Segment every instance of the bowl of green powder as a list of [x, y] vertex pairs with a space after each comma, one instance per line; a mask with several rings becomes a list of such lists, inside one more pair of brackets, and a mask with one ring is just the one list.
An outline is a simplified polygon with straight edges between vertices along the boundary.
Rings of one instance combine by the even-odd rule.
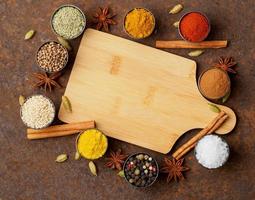
[[61, 6], [55, 10], [51, 18], [51, 26], [54, 33], [59, 36], [69, 40], [70, 39], [74, 39], [78, 37], [82, 34], [85, 29], [86, 25], [86, 18], [84, 14], [81, 10], [81, 9], [76, 6], [72, 5], [63, 5]]

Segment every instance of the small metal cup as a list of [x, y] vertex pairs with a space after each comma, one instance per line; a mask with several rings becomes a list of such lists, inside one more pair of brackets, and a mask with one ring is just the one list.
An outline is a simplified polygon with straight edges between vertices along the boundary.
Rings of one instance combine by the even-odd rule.
[[218, 100], [222, 98], [227, 94], [230, 92], [231, 88], [231, 83], [228, 73], [223, 70], [219, 68], [216, 69], [222, 70], [226, 75], [227, 75], [229, 84], [229, 88], [227, 92], [222, 96], [218, 98], [211, 98], [205, 95], [201, 89], [200, 82], [203, 75], [203, 74], [209, 70], [213, 69], [214, 68], [216, 67], [212, 67], [210, 68], [209, 68], [203, 71], [200, 75], [198, 81], [198, 88], [201, 94], [206, 98], [210, 100]]
[[[192, 12], [188, 12], [184, 14], [181, 18], [179, 22], [179, 25], [178, 30], [179, 34], [183, 40], [190, 42], [194, 42], [194, 43], [203, 41], [204, 40], [207, 38], [210, 32], [211, 28], [210, 22], [208, 18], [203, 12], [197, 11], [190, 11]], [[200, 41], [194, 41], [196, 42], [188, 40], [188, 38], [184, 38], [186, 37], [182, 34], [180, 26], [181, 26], [181, 22], [184, 18], [186, 16], [191, 13], [198, 13], [205, 17], [207, 19], [208, 25], [209, 25], [207, 34], [202, 38], [201, 39]]]
[[[63, 37], [65, 39], [69, 40], [78, 38], [84, 31], [86, 27], [86, 17], [82, 10], [78, 7], [74, 5], [70, 4], [67, 4], [63, 5], [57, 8], [53, 13], [51, 17], [51, 18], [50, 22], [52, 31], [58, 36]], [[53, 22], [54, 15], [62, 8], [64, 7], [72, 7], [78, 10], [80, 10], [78, 11], [82, 14], [84, 22], [85, 23], [83, 28], [81, 32], [75, 36], [71, 38], [66, 38], [58, 34], [55, 30], [52, 22]]]
[[[36, 63], [40, 69], [48, 73], [54, 73], [62, 70], [67, 66], [69, 59], [69, 53], [67, 49], [62, 45], [58, 42], [56, 41], [48, 41], [44, 43], [38, 48], [38, 49], [36, 53], [36, 57], [35, 60], [36, 58]], [[67, 53], [67, 58], [66, 62], [63, 66], [62, 68], [57, 71], [49, 71], [45, 69], [44, 69], [39, 65], [37, 57], [38, 53], [43, 46], [49, 43], [52, 42], [59, 44], [64, 48]]]
[[[158, 177], [159, 173], [159, 167], [157, 162], [156, 159], [155, 159], [151, 156], [147, 153], [136, 153], [131, 155], [126, 159], [126, 161], [124, 163], [123, 168], [125, 180], [131, 185], [136, 188], [145, 188], [149, 187], [155, 183]], [[129, 182], [126, 175], [125, 170], [127, 163], [128, 160], [132, 157], [136, 157], [138, 155], [141, 154], [148, 155], [150, 157], [152, 157], [152, 158], [155, 162], [157, 170], [156, 171], [157, 174], [154, 180], [148, 185], [143, 187], [134, 185]]]
[[[146, 8], [141, 7], [138, 7], [134, 8], [128, 11], [126, 14], [124, 18], [123, 24], [123, 28], [125, 32], [129, 37], [133, 39], [138, 40], [144, 39], [150, 36], [154, 31], [155, 30], [156, 22], [155, 18], [152, 12]], [[143, 9], [149, 12], [153, 18], [154, 23], [152, 24], [154, 24], [151, 32], [148, 36], [141, 38], [137, 38], [133, 36], [126, 30], [125, 25], [126, 18], [129, 13], [135, 9]]]
[[35, 94], [37, 95], [34, 95], [27, 97], [24, 103], [20, 108], [20, 114], [21, 120], [22, 118], [22, 107], [26, 102], [29, 98], [31, 98], [35, 96], [42, 96], [47, 99], [48, 99], [52, 106], [54, 111], [54, 117], [44, 126], [40, 128], [36, 128], [28, 126], [27, 123], [22, 120], [25, 126], [29, 127], [27, 128], [38, 129], [36, 130], [46, 128], [52, 124], [55, 118], [56, 112], [56, 108], [52, 100], [44, 95], [40, 94]]

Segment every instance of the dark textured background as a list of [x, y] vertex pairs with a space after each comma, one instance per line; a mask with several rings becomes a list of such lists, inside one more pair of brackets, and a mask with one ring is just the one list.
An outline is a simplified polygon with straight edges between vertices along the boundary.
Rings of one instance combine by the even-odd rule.
[[[255, 61], [255, 34], [254, 0], [213, 0], [189, 0], [183, 1], [159, 0], [113, 1], [85, 0], [72, 0], [68, 1], [60, 0], [0, 0], [0, 7], [0, 200], [17, 199], [22, 200], [39, 199], [126, 199], [174, 199], [182, 200], [191, 199], [255, 199], [255, 127], [254, 123], [255, 117]], [[26, 140], [25, 128], [20, 119], [18, 99], [20, 94], [27, 96], [36, 93], [44, 93], [40, 90], [33, 90], [28, 83], [29, 75], [33, 72], [38, 71], [34, 58], [36, 50], [43, 42], [56, 39], [50, 28], [49, 20], [54, 9], [64, 3], [73, 3], [81, 8], [91, 23], [91, 15], [98, 6], [109, 5], [118, 15], [115, 19], [119, 22], [117, 26], [112, 27], [112, 34], [127, 38], [122, 28], [123, 15], [130, 9], [136, 6], [143, 6], [148, 8], [156, 15], [158, 31], [151, 37], [140, 42], [149, 45], [154, 46], [156, 39], [174, 39], [179, 38], [176, 30], [171, 24], [179, 19], [184, 12], [192, 10], [201, 10], [207, 14], [212, 24], [212, 30], [209, 39], [227, 39], [231, 42], [227, 49], [213, 50], [208, 50], [201, 56], [195, 59], [198, 64], [198, 75], [205, 69], [213, 64], [219, 56], [233, 56], [238, 62], [237, 70], [239, 74], [231, 78], [233, 84], [231, 97], [226, 105], [234, 109], [238, 117], [238, 124], [231, 134], [224, 136], [231, 148], [231, 156], [229, 162], [222, 168], [215, 170], [208, 170], [200, 166], [195, 159], [192, 152], [186, 156], [186, 163], [191, 169], [186, 175], [186, 180], [177, 183], [173, 182], [167, 184], [164, 176], [161, 176], [156, 184], [145, 190], [139, 190], [132, 188], [121, 178], [116, 175], [117, 172], [104, 168], [105, 158], [96, 161], [100, 175], [96, 178], [90, 174], [87, 166], [88, 162], [84, 160], [77, 161], [73, 160], [75, 136], [33, 141]], [[116, 149], [120, 146], [128, 154], [140, 151], [151, 153], [161, 163], [164, 155], [118, 141], [110, 139], [110, 149]], [[61, 85], [66, 86], [71, 69], [73, 60], [79, 44], [80, 38], [71, 42], [74, 48], [72, 59], [60, 80]], [[182, 13], [175, 15], [168, 15], [168, 9], [180, 1], [186, 7]], [[52, 98], [58, 107], [65, 89], [64, 87], [46, 95]], [[62, 164], [56, 164], [54, 160], [59, 153], [67, 152], [71, 156], [68, 161]], [[31, 27], [38, 32], [32, 40], [24, 41], [24, 35]], [[198, 131], [190, 131], [181, 138], [175, 147], [181, 144]], [[170, 52], [187, 57], [188, 50], [168, 50]], [[92, 27], [90, 22], [87, 27]]]

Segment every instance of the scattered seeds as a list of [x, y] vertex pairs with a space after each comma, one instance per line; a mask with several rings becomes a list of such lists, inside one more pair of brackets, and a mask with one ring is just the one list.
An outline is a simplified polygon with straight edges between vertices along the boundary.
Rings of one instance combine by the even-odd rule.
[[230, 95], [231, 92], [229, 91], [222, 99], [222, 103], [225, 103], [228, 99]]
[[118, 176], [122, 177], [126, 177], [124, 175], [124, 170], [122, 170], [118, 172]]
[[204, 50], [194, 50], [196, 51], [192, 51], [188, 53], [189, 56], [194, 57], [201, 56], [199, 55], [203, 54]]
[[19, 103], [21, 107], [23, 105], [25, 101], [25, 97], [22, 95], [20, 95], [19, 98]]
[[208, 102], [209, 108], [210, 110], [216, 113], [219, 113], [221, 111], [219, 107], [213, 104], [209, 103]]
[[92, 174], [96, 176], [97, 176], [97, 171], [96, 166], [93, 161], [90, 161], [89, 164], [89, 168]]
[[25, 35], [24, 39], [27, 40], [31, 39], [34, 35], [35, 34], [35, 30], [29, 30]]
[[66, 110], [67, 111], [71, 113], [72, 111], [71, 103], [70, 102], [67, 96], [62, 96], [62, 101], [63, 105]]
[[179, 27], [179, 23], [181, 22], [177, 21], [173, 23], [173, 26], [177, 28]]
[[178, 4], [174, 6], [169, 12], [169, 14], [176, 14], [180, 12], [183, 8], [184, 7], [180, 4]]
[[59, 163], [66, 161], [68, 157], [67, 154], [61, 154], [59, 155], [58, 155], [55, 161]]
[[68, 41], [63, 38], [58, 36], [57, 38], [60, 44], [64, 46], [69, 52], [70, 50], [71, 52], [72, 48]]

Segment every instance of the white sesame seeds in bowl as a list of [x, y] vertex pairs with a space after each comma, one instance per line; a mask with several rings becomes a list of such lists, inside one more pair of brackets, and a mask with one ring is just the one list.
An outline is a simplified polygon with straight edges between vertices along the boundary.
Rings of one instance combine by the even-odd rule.
[[29, 97], [28, 97], [20, 109], [20, 115], [23, 122], [27, 127], [35, 129], [40, 129], [48, 127], [53, 121], [55, 117], [55, 112], [56, 114], [54, 103], [49, 98], [44, 96], [45, 95], [34, 95]]

